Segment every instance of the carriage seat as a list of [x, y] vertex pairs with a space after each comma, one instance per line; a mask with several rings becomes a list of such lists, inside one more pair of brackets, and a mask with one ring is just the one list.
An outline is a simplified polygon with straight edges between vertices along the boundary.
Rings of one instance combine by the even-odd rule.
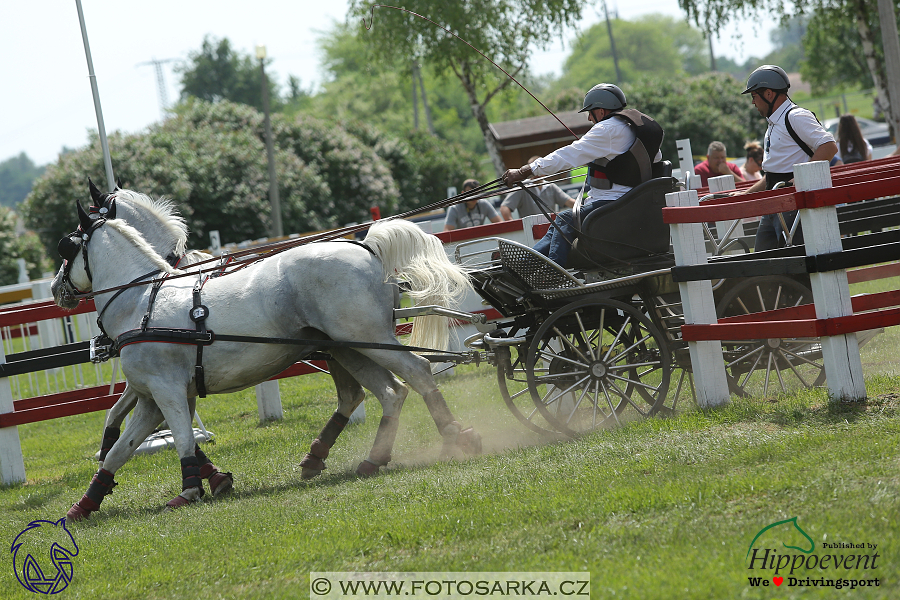
[[[670, 236], [669, 226], [663, 222], [662, 208], [666, 206], [665, 194], [678, 191], [678, 181], [670, 176], [662, 176], [640, 184], [615, 201], [590, 212], [581, 224], [579, 237], [574, 242], [572, 250], [569, 255], [567, 267], [582, 270], [593, 270], [643, 264], [654, 269], [658, 264], [671, 263], [673, 259], [669, 256]], [[668, 172], [671, 173], [671, 164], [665, 161], [668, 165]]]

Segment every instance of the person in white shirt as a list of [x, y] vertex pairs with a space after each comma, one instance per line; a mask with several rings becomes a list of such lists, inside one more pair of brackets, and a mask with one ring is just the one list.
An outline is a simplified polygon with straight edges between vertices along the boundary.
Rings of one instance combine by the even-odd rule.
[[[587, 164], [589, 168], [590, 191], [580, 211], [582, 219], [590, 212], [619, 198], [634, 187], [650, 179], [651, 163], [660, 161], [662, 156], [659, 150], [664, 134], [662, 128], [650, 117], [632, 109], [626, 109], [627, 101], [624, 93], [616, 85], [603, 83], [595, 86], [586, 94], [581, 112], [587, 112], [589, 121], [595, 124], [582, 138], [518, 169], [507, 170], [502, 178], [506, 185], [511, 186], [532, 176], [546, 176]], [[559, 213], [545, 236], [533, 248], [565, 268], [572, 241], [577, 233], [571, 209]]]
[[[741, 94], [751, 94], [752, 102], [762, 116], [767, 119], [768, 125], [764, 143], [764, 156], [762, 164], [766, 176], [749, 187], [732, 195], [745, 194], [772, 188], [779, 182], [790, 182], [793, 178], [793, 164], [817, 161], [830, 161], [838, 149], [833, 137], [818, 121], [813, 113], [794, 104], [787, 95], [791, 83], [783, 68], [773, 65], [763, 65], [755, 70], [748, 79], [747, 87]], [[762, 216], [756, 237], [755, 250], [760, 251], [786, 246], [783, 229], [777, 214]], [[797, 215], [797, 210], [782, 213], [789, 229]], [[803, 242], [802, 231], [798, 226], [793, 242], [799, 244]]]

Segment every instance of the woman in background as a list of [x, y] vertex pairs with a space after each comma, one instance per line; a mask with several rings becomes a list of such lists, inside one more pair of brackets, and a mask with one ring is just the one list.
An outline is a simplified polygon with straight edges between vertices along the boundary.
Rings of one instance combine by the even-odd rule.
[[763, 160], [764, 152], [762, 144], [758, 141], [751, 141], [746, 143], [744, 147], [746, 155], [746, 160], [741, 169], [744, 179], [748, 181], [755, 181], [762, 178], [761, 165]]
[[863, 137], [857, 121], [853, 115], [849, 114], [845, 114], [840, 117], [837, 131], [838, 151], [836, 157], [840, 159], [844, 165], [862, 161], [872, 160], [872, 153], [873, 149], [869, 141]]

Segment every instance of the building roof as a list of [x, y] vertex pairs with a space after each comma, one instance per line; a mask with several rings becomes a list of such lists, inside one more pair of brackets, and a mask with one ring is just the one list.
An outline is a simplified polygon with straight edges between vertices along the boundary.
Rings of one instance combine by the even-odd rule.
[[[545, 143], [557, 141], [574, 142], [571, 134], [551, 115], [541, 116], [490, 124], [489, 128], [491, 133], [502, 149], [511, 149], [521, 146], [529, 146], [539, 143]], [[556, 113], [558, 117], [575, 133], [580, 136], [587, 132], [593, 126], [587, 119], [585, 114], [574, 111]]]

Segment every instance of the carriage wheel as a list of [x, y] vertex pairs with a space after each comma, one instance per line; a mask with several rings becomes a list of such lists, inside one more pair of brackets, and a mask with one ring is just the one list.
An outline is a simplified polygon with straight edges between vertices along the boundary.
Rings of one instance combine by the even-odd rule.
[[[760, 340], [739, 340], [722, 342], [726, 365], [726, 374], [731, 391], [741, 396], [756, 394], [768, 395], [771, 389], [785, 393], [791, 390], [825, 384], [825, 373], [820, 340], [816, 338], [772, 338]], [[768, 276], [745, 279], [725, 294], [717, 307], [717, 316], [722, 317], [740, 315], [807, 304], [813, 301], [812, 293], [807, 287], [793, 279], [782, 276]]]
[[522, 423], [531, 430], [540, 434], [558, 436], [558, 431], [553, 425], [549, 424], [533, 403], [529, 391], [525, 363], [525, 358], [527, 354], [527, 346], [517, 347], [498, 347], [495, 352], [497, 359], [497, 371], [498, 385], [502, 396], [511, 413]]
[[552, 314], [539, 328], [529, 349], [526, 366], [528, 386], [532, 400], [548, 423], [569, 436], [650, 416], [662, 408], [667, 394], [671, 370], [671, 359], [663, 336], [647, 317], [633, 306], [618, 301], [585, 299], [568, 305]]

